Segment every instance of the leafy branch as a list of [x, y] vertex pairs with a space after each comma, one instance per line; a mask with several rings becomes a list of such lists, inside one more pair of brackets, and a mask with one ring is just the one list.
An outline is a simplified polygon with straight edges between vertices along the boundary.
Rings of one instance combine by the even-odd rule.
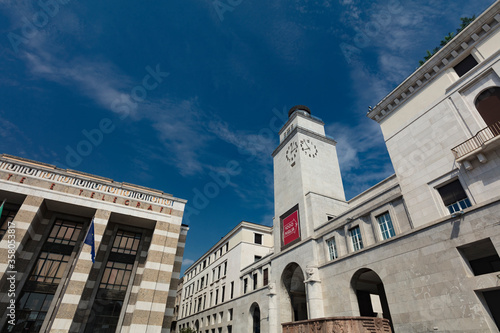
[[471, 16], [473, 17], [462, 17], [460, 18], [461, 22], [460, 27], [456, 29], [456, 33], [452, 32], [448, 33], [440, 43], [440, 46], [439, 46], [435, 48], [431, 51], [427, 50], [427, 54], [424, 57], [424, 59], [419, 61], [420, 66], [421, 66], [428, 60], [443, 47], [447, 44], [457, 35], [476, 19], [476, 15]]

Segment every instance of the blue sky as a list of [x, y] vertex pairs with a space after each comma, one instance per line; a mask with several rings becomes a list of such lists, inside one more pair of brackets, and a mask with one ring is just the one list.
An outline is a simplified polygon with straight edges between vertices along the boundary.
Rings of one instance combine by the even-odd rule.
[[262, 3], [245, 0], [108, 1], [44, 0], [37, 2], [0, 0], [0, 127], [0, 152], [19, 156], [162, 190], [189, 201], [185, 222], [190, 225], [184, 269], [242, 220], [271, 225], [273, 213], [273, 182], [271, 153], [278, 144], [277, 128], [285, 122], [287, 109], [296, 104], [309, 105], [313, 114], [325, 121], [327, 134], [336, 140], [346, 196], [351, 198], [393, 173], [378, 125], [365, 116], [369, 105], [374, 105], [415, 70], [427, 49], [433, 49], [445, 35], [459, 26], [461, 16], [479, 15], [493, 0], [456, 1], [350, 0], [280, 0]]

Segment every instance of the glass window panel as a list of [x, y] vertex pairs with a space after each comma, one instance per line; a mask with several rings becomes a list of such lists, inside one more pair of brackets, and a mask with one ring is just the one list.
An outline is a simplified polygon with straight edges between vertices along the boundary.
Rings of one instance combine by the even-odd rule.
[[112, 251], [117, 253], [121, 253], [135, 255], [137, 251], [141, 236], [141, 234], [137, 233], [118, 231], [116, 235]]
[[378, 221], [382, 237], [384, 240], [395, 236], [395, 232], [393, 226], [392, 221], [388, 212], [385, 213], [377, 217], [377, 221]]
[[338, 257], [335, 240], [336, 239], [332, 238], [328, 240], [327, 239], [327, 244], [329, 252], [329, 259], [332, 260], [336, 259]]
[[82, 228], [82, 224], [74, 222], [61, 220], [56, 220], [53, 226], [49, 236], [47, 242], [59, 244], [71, 245], [75, 245], [78, 238], [81, 232]]
[[356, 227], [349, 230], [354, 251], [357, 251], [363, 248], [363, 246], [360, 229], [359, 227]]
[[46, 252], [41, 252], [38, 260], [31, 274], [29, 279], [33, 281], [43, 282], [50, 283], [59, 283], [68, 263], [70, 255], [57, 254]]
[[132, 264], [127, 264], [116, 262], [111, 261], [107, 263], [107, 266], [100, 283], [100, 288], [114, 289], [121, 290], [125, 290], [128, 285], [130, 279], [133, 266]]
[[116, 280], [116, 278], [118, 271], [115, 269], [111, 269], [110, 275], [108, 280], [107, 283], [110, 284], [115, 284]]
[[19, 209], [19, 207], [17, 206], [12, 206], [6, 203], [4, 206], [0, 219], [0, 240], [1, 240], [7, 231], [9, 222], [13, 221], [13, 220]]

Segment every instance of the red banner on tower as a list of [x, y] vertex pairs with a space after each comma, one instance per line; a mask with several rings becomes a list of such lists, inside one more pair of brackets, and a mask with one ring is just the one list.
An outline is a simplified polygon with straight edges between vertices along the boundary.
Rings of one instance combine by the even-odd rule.
[[289, 215], [283, 219], [283, 225], [282, 229], [283, 235], [283, 246], [285, 246], [290, 243], [300, 238], [300, 236], [298, 210], [295, 210]]

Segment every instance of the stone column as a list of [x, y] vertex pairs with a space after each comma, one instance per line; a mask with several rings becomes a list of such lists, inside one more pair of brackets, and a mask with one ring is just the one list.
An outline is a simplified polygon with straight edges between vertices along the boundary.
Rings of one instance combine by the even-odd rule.
[[270, 283], [268, 286], [269, 291], [267, 295], [269, 296], [268, 319], [269, 327], [268, 332], [271, 333], [276, 332], [280, 332], [282, 328], [278, 327], [279, 323], [277, 303], [277, 298], [276, 287], [274, 283]]
[[304, 282], [306, 285], [306, 291], [308, 310], [309, 319], [322, 318], [324, 317], [324, 312], [322, 294], [322, 289], [321, 282], [319, 278], [318, 269], [316, 268], [306, 268], [307, 278]]

